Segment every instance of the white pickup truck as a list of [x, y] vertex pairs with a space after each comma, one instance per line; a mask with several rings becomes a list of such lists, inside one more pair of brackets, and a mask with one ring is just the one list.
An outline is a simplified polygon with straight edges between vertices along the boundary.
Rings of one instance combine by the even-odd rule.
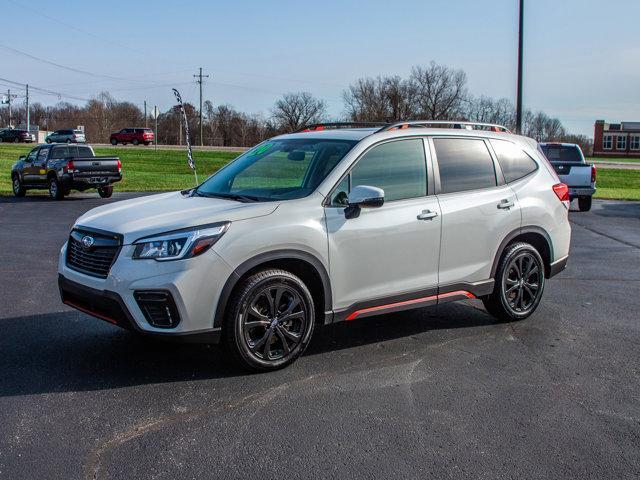
[[563, 183], [569, 187], [570, 200], [577, 197], [580, 211], [588, 211], [591, 209], [592, 197], [596, 190], [596, 167], [586, 162], [582, 151], [578, 145], [567, 143], [540, 143], [540, 147], [544, 153]]

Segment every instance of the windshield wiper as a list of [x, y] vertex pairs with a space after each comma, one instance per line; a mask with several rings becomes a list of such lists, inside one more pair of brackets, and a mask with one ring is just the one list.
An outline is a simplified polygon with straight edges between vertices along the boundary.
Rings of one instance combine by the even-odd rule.
[[209, 198], [217, 198], [228, 199], [242, 202], [246, 203], [253, 202], [257, 202], [261, 201], [261, 198], [255, 196], [238, 194], [226, 193], [219, 193], [201, 192], [196, 189], [193, 193], [195, 195], [204, 197]]

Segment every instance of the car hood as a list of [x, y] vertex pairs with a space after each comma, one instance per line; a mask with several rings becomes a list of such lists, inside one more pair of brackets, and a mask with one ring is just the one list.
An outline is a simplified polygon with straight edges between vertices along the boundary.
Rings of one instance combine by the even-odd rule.
[[223, 221], [237, 221], [271, 214], [279, 206], [278, 202], [264, 202], [246, 203], [223, 199], [185, 196], [179, 192], [173, 192], [146, 196], [117, 202], [92, 209], [76, 220], [75, 227], [88, 227], [121, 234], [124, 236], [124, 244], [129, 244], [140, 238], [173, 230]]

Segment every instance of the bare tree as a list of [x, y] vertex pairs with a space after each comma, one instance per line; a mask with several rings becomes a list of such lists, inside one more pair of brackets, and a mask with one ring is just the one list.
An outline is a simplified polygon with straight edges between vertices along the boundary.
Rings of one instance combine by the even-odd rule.
[[466, 73], [462, 70], [455, 70], [445, 66], [439, 65], [432, 61], [428, 66], [417, 66], [412, 69], [409, 81], [412, 87], [415, 100], [415, 113], [422, 118], [428, 120], [448, 120], [458, 118], [463, 114], [467, 95], [466, 85], [467, 81]]
[[486, 96], [482, 96], [477, 98], [470, 97], [467, 103], [467, 109], [466, 116], [468, 120], [479, 122], [497, 124], [502, 125], [512, 130], [515, 130], [515, 107], [510, 100], [503, 98], [497, 100]]
[[308, 124], [321, 122], [326, 113], [326, 105], [324, 101], [317, 99], [311, 94], [307, 92], [285, 94], [282, 98], [277, 100], [272, 110], [272, 114], [276, 124], [280, 128], [285, 131], [294, 131]]
[[394, 121], [412, 118], [414, 114], [413, 108], [414, 104], [413, 93], [410, 83], [398, 76], [383, 77], [360, 79], [343, 92], [343, 99], [345, 103], [347, 116], [352, 121]]

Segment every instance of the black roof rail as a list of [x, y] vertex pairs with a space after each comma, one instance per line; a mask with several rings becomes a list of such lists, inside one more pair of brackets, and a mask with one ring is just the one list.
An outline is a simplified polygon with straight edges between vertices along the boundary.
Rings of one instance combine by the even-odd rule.
[[369, 128], [384, 127], [392, 125], [387, 122], [332, 122], [330, 123], [320, 123], [307, 125], [291, 133], [297, 133], [315, 131], [320, 131], [328, 129], [353, 128]]
[[458, 129], [479, 130], [483, 130], [506, 133], [511, 133], [511, 131], [502, 125], [479, 122], [459, 121], [453, 120], [449, 121], [437, 120], [414, 120], [410, 121], [402, 121], [387, 125], [379, 129], [376, 133], [380, 132], [411, 128], [449, 128]]

